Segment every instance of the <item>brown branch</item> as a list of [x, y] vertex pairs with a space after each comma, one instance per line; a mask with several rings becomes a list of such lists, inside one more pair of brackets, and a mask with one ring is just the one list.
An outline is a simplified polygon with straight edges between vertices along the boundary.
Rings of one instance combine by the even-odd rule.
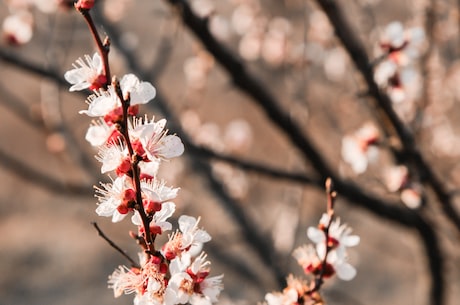
[[140, 178], [140, 169], [139, 169], [137, 156], [134, 151], [129, 134], [128, 121], [128, 109], [130, 106], [130, 96], [124, 97], [119, 83], [114, 76], [112, 84], [119, 99], [122, 105], [123, 117], [120, 123], [120, 130], [128, 150], [131, 164], [132, 178], [136, 194], [136, 203], [134, 208], [139, 212], [144, 230], [144, 236], [145, 242], [149, 250], [147, 254], [150, 256], [156, 252], [153, 238], [150, 232], [150, 221], [144, 209], [142, 198], [142, 192]]
[[[410, 228], [415, 228], [419, 234], [426, 250], [432, 278], [431, 297], [435, 304], [442, 304], [444, 293], [443, 260], [433, 228], [428, 224], [422, 216], [413, 211], [401, 208], [397, 205], [390, 204], [366, 193], [355, 185], [341, 179], [333, 173], [307, 138], [302, 134], [300, 130], [280, 108], [274, 97], [252, 76], [246, 71], [242, 63], [226, 48], [213, 37], [208, 28], [208, 20], [195, 15], [186, 1], [182, 0], [166, 0], [170, 5], [175, 8], [185, 25], [202, 43], [206, 48], [229, 74], [238, 88], [253, 98], [275, 125], [282, 130], [295, 146], [301, 151], [323, 178], [330, 177], [335, 181], [335, 189], [352, 203], [362, 207], [379, 217], [390, 220]], [[372, 68], [368, 63], [367, 56], [365, 56], [365, 75], [373, 86], [369, 90], [372, 95], [378, 94], [392, 119], [399, 122], [398, 118], [392, 109], [388, 97], [382, 94], [373, 80]], [[410, 134], [403, 125], [397, 123], [398, 132], [405, 140]], [[436, 186], [439, 195], [446, 194], [435, 179], [431, 179], [432, 184]], [[361, 51], [352, 58], [362, 63]], [[422, 160], [419, 154], [415, 154], [417, 164]], [[432, 172], [428, 170], [428, 176], [433, 177]], [[444, 205], [448, 210], [450, 205]], [[413, 143], [412, 139], [409, 143]]]
[[[346, 20], [336, 2], [328, 0], [317, 0], [317, 2], [328, 17], [337, 35], [365, 80], [369, 89], [369, 93], [375, 98], [380, 109], [382, 109], [386, 119], [390, 122], [400, 140], [403, 147], [403, 152], [405, 156], [405, 162], [413, 163], [418, 170], [421, 180], [431, 186], [447, 218], [460, 230], [460, 218], [451, 203], [451, 196], [445, 189], [442, 183], [435, 174], [416, 147], [415, 139], [411, 133], [394, 111], [392, 107], [390, 98], [380, 90], [373, 77], [373, 70], [364, 47], [362, 45]], [[432, 278], [431, 300], [433, 304], [443, 304], [444, 300], [444, 282], [442, 273], [442, 269], [434, 269], [442, 267], [441, 255], [438, 249], [433, 253], [433, 248], [439, 248], [438, 242], [433, 230], [429, 226], [426, 222], [419, 219], [416, 225], [423, 240], [429, 260]]]
[[92, 196], [91, 185], [83, 185], [63, 182], [37, 170], [24, 163], [20, 160], [15, 158], [4, 151], [0, 150], [0, 166], [7, 170], [12, 174], [25, 180], [42, 187], [54, 193], [61, 194], [71, 194], [75, 196]]
[[88, 9], [80, 9], [79, 11], [84, 18], [89, 28], [94, 41], [95, 41], [97, 47], [100, 55], [102, 59], [103, 63], [104, 74], [106, 78], [106, 83], [104, 87], [106, 88], [110, 83], [111, 79], [110, 68], [108, 59], [108, 55], [110, 48], [110, 42], [107, 37], [103, 42], [100, 37], [97, 30], [93, 20]]
[[[379, 217], [390, 220], [406, 227], [416, 229], [426, 249], [432, 275], [432, 294], [443, 293], [443, 278], [442, 271], [443, 261], [434, 231], [430, 225], [420, 216], [409, 210], [400, 207], [397, 202], [385, 202], [364, 192], [355, 185], [333, 177], [336, 189], [343, 197], [348, 199], [350, 203], [361, 207], [369, 211]], [[42, 68], [37, 65], [12, 55], [0, 49], [0, 58], [24, 70], [46, 77], [58, 80], [61, 85], [68, 86], [62, 76]], [[165, 97], [157, 90], [156, 104], [160, 109], [170, 120], [171, 130], [175, 131], [185, 140], [184, 134], [177, 120], [168, 107]], [[120, 48], [127, 58], [128, 63], [131, 69], [140, 75], [144, 79], [149, 73], [141, 69], [138, 65], [134, 57], [124, 50]], [[237, 209], [233, 200], [227, 196], [223, 188], [212, 188], [212, 191], [231, 209]], [[211, 172], [208, 164], [204, 162], [193, 162], [194, 166], [200, 167], [200, 172], [207, 176], [211, 184], [219, 182], [212, 178]], [[253, 237], [259, 240], [265, 238], [256, 231], [254, 232], [249, 231], [251, 235], [244, 235], [249, 243]], [[264, 259], [268, 256], [262, 251], [257, 251]], [[117, 38], [111, 34], [109, 26], [104, 26], [112, 37]], [[205, 36], [214, 39], [208, 32]], [[242, 225], [244, 232], [248, 232], [246, 228]], [[226, 50], [227, 55], [233, 56]], [[240, 62], [237, 66], [243, 66]], [[224, 59], [215, 58], [220, 61]], [[220, 195], [221, 190], [224, 195]], [[244, 222], [237, 221], [244, 224]], [[207, 28], [201, 28], [207, 30]]]
[[337, 193], [335, 191], [333, 187], [332, 180], [328, 178], [325, 184], [326, 188], [327, 206], [327, 214], [329, 217], [328, 222], [322, 230], [323, 230], [325, 237], [324, 244], [325, 242], [325, 253], [322, 259], [320, 272], [315, 278], [314, 285], [312, 289], [308, 293], [310, 296], [314, 293], [319, 291], [324, 283], [324, 279], [325, 273], [327, 266], [327, 259], [332, 248], [329, 244], [329, 231], [332, 223], [334, 219], [334, 205], [336, 198]]
[[370, 93], [376, 101], [379, 108], [383, 111], [386, 120], [390, 122], [400, 140], [403, 147], [403, 152], [404, 162], [408, 164], [413, 164], [418, 171], [421, 181], [430, 186], [437, 197], [439, 203], [445, 215], [456, 228], [460, 232], [460, 216], [454, 208], [452, 204], [452, 198], [449, 192], [445, 188], [442, 182], [436, 175], [431, 167], [425, 160], [416, 145], [414, 137], [410, 131], [399, 118], [393, 108], [390, 99], [385, 93], [381, 91], [374, 79], [372, 67], [364, 47], [359, 40], [343, 15], [339, 7], [335, 1], [325, 0], [317, 0], [317, 2], [326, 14], [335, 30], [336, 34], [352, 59], [355, 65], [364, 77]]
[[103, 238], [107, 243], [124, 257], [130, 262], [132, 267], [139, 268], [140, 268], [140, 265], [133, 260], [127, 253], [127, 252], [123, 250], [110, 239], [108, 238], [100, 228], [96, 222], [91, 222], [91, 223], [97, 231], [99, 236]]

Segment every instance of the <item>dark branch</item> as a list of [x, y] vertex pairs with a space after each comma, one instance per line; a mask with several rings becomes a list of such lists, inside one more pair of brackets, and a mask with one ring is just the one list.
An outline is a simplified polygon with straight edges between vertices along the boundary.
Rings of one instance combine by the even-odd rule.
[[52, 192], [59, 194], [71, 194], [77, 196], [92, 196], [91, 188], [92, 189], [91, 185], [80, 185], [63, 182], [54, 178], [47, 174], [40, 172], [19, 160], [0, 150], [0, 166], [7, 170], [14, 175], [32, 183], [40, 186]]
[[90, 223], [94, 226], [97, 231], [99, 236], [103, 238], [107, 243], [124, 257], [130, 262], [132, 267], [140, 268], [139, 264], [138, 264], [123, 250], [110, 239], [105, 235], [96, 222], [94, 222]]
[[398, 136], [403, 147], [404, 161], [415, 166], [422, 182], [429, 185], [436, 195], [445, 215], [456, 227], [460, 232], [460, 216], [454, 208], [452, 204], [452, 197], [417, 148], [414, 137], [410, 131], [400, 119], [393, 109], [391, 100], [385, 93], [381, 91], [374, 79], [373, 69], [364, 47], [358, 39], [335, 1], [323, 0], [316, 0], [326, 14], [334, 28], [337, 36], [340, 40], [349, 54], [356, 66], [363, 76], [368, 87], [370, 95], [374, 97], [379, 107], [383, 112]]

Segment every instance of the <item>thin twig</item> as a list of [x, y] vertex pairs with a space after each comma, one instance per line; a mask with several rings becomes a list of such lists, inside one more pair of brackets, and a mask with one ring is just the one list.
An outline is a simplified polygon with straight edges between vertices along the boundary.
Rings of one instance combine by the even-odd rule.
[[132, 267], [140, 268], [140, 265], [137, 263], [123, 250], [110, 239], [108, 238], [100, 228], [96, 222], [91, 222], [91, 223], [97, 231], [99, 236], [103, 238], [107, 243], [124, 257], [130, 262]]
[[108, 55], [110, 48], [110, 41], [106, 38], [103, 43], [99, 35], [93, 20], [88, 9], [79, 9], [80, 12], [84, 18], [89, 28], [93, 38], [97, 46], [100, 55], [103, 61], [104, 74], [106, 78], [105, 89], [110, 84], [111, 80], [110, 67], [108, 59]]

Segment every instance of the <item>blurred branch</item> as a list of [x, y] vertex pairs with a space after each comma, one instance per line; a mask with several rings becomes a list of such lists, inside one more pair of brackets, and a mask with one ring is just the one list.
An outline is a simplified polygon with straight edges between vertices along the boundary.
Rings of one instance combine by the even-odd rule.
[[[0, 48], [0, 59], [25, 71], [40, 75], [54, 82], [56, 85], [68, 87], [68, 83], [64, 80], [65, 79], [52, 69], [43, 67], [20, 58], [12, 53]], [[93, 164], [89, 158], [83, 153], [75, 138], [65, 123], [62, 121], [57, 125], [53, 126], [54, 131], [58, 131], [64, 137], [69, 148], [67, 150], [68, 153], [78, 165], [81, 168], [86, 169], [84, 170], [97, 181], [99, 177], [98, 174], [94, 169]], [[46, 132], [50, 131], [43, 117], [38, 118], [30, 115], [30, 110], [16, 97], [6, 88], [0, 86], [3, 95], [1, 101], [6, 106], [22, 120], [28, 124], [40, 129]]]
[[[418, 169], [422, 180], [430, 185], [437, 197], [447, 218], [460, 230], [460, 218], [452, 206], [450, 194], [446, 192], [442, 183], [435, 175], [433, 171], [423, 158], [420, 152], [417, 150], [414, 137], [393, 110], [389, 97], [380, 90], [373, 77], [373, 70], [364, 47], [361, 44], [346, 20], [343, 15], [336, 2], [328, 0], [316, 0], [326, 14], [335, 30], [335, 32], [364, 78], [368, 86], [370, 94], [374, 97], [380, 107], [395, 130], [403, 146], [406, 157], [406, 161], [412, 161]], [[437, 238], [431, 226], [424, 222], [417, 222], [417, 228], [424, 242], [425, 250], [428, 256], [432, 279], [432, 284], [430, 296], [432, 304], [437, 304], [439, 305], [444, 303], [444, 282], [442, 274], [442, 261]], [[433, 248], [438, 249], [433, 252]]]
[[243, 209], [243, 205], [235, 201], [227, 192], [221, 182], [216, 179], [212, 173], [212, 168], [208, 162], [198, 160], [194, 160], [190, 162], [193, 168], [204, 176], [208, 178], [209, 187], [220, 200], [220, 201], [237, 222], [242, 230], [242, 235], [246, 240], [247, 244], [254, 248], [259, 257], [263, 263], [270, 267], [280, 287], [285, 287], [285, 273], [280, 264], [279, 254], [277, 252], [274, 247], [270, 237], [262, 233], [257, 225], [247, 214]]
[[323, 187], [322, 181], [310, 177], [302, 173], [293, 173], [270, 167], [268, 165], [251, 162], [238, 158], [232, 156], [219, 153], [204, 147], [198, 146], [192, 143], [184, 141], [187, 148], [187, 152], [199, 158], [213, 159], [225, 162], [241, 169], [260, 174], [277, 179], [282, 179], [308, 185], [313, 185], [319, 188]]
[[378, 106], [383, 112], [398, 136], [403, 146], [404, 161], [410, 164], [412, 163], [418, 171], [421, 181], [429, 185], [437, 197], [439, 203], [445, 215], [456, 228], [460, 232], [460, 216], [454, 208], [452, 204], [452, 198], [450, 194], [436, 175], [431, 167], [425, 160], [417, 148], [414, 137], [410, 131], [399, 118], [393, 109], [391, 100], [385, 93], [380, 90], [374, 79], [373, 70], [365, 49], [346, 20], [336, 2], [328, 0], [316, 0], [326, 14], [335, 30], [336, 35], [340, 40], [349, 54], [356, 66], [363, 76], [369, 89], [369, 92], [377, 102]]
[[433, 87], [433, 67], [432, 63], [435, 47], [435, 37], [436, 8], [435, 1], [431, 0], [425, 14], [425, 29], [427, 44], [427, 49], [421, 58], [422, 66], [421, 66], [423, 78], [422, 88], [423, 91], [420, 104], [417, 110], [415, 120], [415, 136], [418, 141], [420, 135], [426, 109], [432, 102], [432, 97], [435, 90]]
[[24, 180], [40, 186], [54, 193], [60, 194], [80, 196], [92, 196], [92, 185], [82, 185], [62, 182], [62, 181], [53, 178], [47, 174], [40, 172], [19, 160], [0, 150], [0, 166], [4, 168], [14, 175]]
[[0, 99], [0, 104], [2, 104], [12, 112], [20, 119], [25, 123], [31, 126], [31, 127], [43, 129], [44, 125], [43, 118], [38, 116], [33, 115], [30, 108], [17, 97], [6, 87], [0, 84], [0, 92], [2, 92], [2, 95]]
[[[194, 14], [187, 2], [183, 0], [168, 0], [167, 2], [174, 8], [181, 17], [183, 22], [196, 36], [206, 48], [227, 71], [238, 88], [253, 98], [255, 102], [259, 104], [274, 124], [280, 128], [297, 148], [302, 151], [322, 177], [330, 177], [335, 181], [337, 192], [346, 197], [353, 203], [357, 204], [380, 217], [388, 219], [409, 227], [416, 228], [425, 246], [430, 268], [432, 284], [431, 295], [434, 304], [442, 304], [444, 292], [444, 284], [442, 270], [443, 260], [434, 231], [419, 214], [413, 211], [409, 211], [387, 203], [366, 194], [356, 186], [340, 179], [332, 172], [307, 138], [302, 134], [300, 130], [280, 108], [274, 97], [252, 76], [247, 72], [242, 63], [226, 48], [213, 37], [208, 28], [208, 19], [201, 18]], [[408, 137], [411, 141], [407, 143], [413, 144], [411, 135], [399, 121], [391, 107], [388, 97], [381, 94], [377, 86], [373, 80], [372, 69], [368, 63], [367, 56], [360, 58], [362, 52], [358, 47], [359, 52], [351, 53], [353, 59], [364, 64], [365, 76], [371, 85], [370, 91], [372, 95], [378, 94], [391, 119], [398, 123], [395, 127], [404, 140]], [[446, 194], [432, 174], [430, 168], [426, 168], [432, 183], [438, 191], [438, 195]], [[418, 153], [414, 155], [411, 144], [410, 151], [416, 159], [417, 164], [423, 161]], [[447, 209], [452, 206], [444, 204]], [[325, 5], [331, 5], [329, 1]]]
[[[276, 252], [269, 238], [262, 234], [254, 222], [246, 214], [239, 204], [231, 198], [223, 186], [214, 176], [208, 162], [193, 161], [189, 163], [193, 166], [196, 172], [207, 178], [210, 188], [219, 200], [230, 213], [243, 231], [242, 236], [244, 236], [248, 245], [252, 247], [264, 263], [272, 267], [271, 269], [280, 287], [284, 287], [285, 281], [285, 276], [284, 271], [279, 265], [279, 261], [277, 258]], [[121, 36], [118, 30], [113, 24], [109, 23], [99, 11], [95, 10], [95, 17], [98, 23], [102, 25], [111, 39], [111, 43], [118, 48], [125, 58], [131, 70], [145, 80], [149, 79], [154, 81], [155, 76], [141, 68], [135, 56], [130, 50], [123, 47], [119, 40]], [[170, 130], [179, 134], [184, 143], [193, 143], [183, 130], [176, 116], [169, 107], [165, 97], [162, 94], [158, 87], [154, 104], [149, 103], [148, 106], [158, 106], [159, 110], [168, 118], [168, 126]]]
[[[337, 191], [352, 202], [359, 205], [381, 217], [389, 219], [406, 226], [414, 227], [417, 220], [414, 212], [399, 207], [398, 203], [392, 202], [385, 202], [377, 198], [367, 194], [357, 186], [340, 178], [328, 167], [323, 159], [318, 152], [303, 135], [298, 127], [290, 119], [288, 115], [283, 113], [275, 99], [257, 80], [244, 69], [243, 63], [239, 60], [226, 48], [215, 39], [209, 31], [208, 27], [207, 20], [199, 17], [193, 13], [187, 2], [182, 0], [168, 0], [169, 3], [175, 7], [180, 14], [184, 23], [197, 37], [206, 47], [210, 53], [214, 55], [215, 59], [222, 65], [235, 81], [238, 88], [246, 92], [264, 109], [267, 114], [273, 121], [286, 135], [290, 137], [292, 142], [296, 147], [304, 152], [305, 157], [309, 159], [323, 178], [329, 177], [334, 181]], [[323, 182], [320, 187], [323, 188]]]
[[325, 162], [309, 139], [301, 132], [301, 128], [291, 120], [291, 116], [280, 107], [278, 102], [272, 94], [254, 77], [247, 72], [243, 63], [233, 55], [231, 51], [213, 37], [208, 28], [208, 19], [198, 17], [191, 9], [187, 1], [179, 0], [166, 0], [180, 16], [183, 22], [196, 36], [217, 61], [228, 73], [237, 88], [252, 98], [254, 102], [258, 104], [275, 126], [281, 129], [295, 146], [299, 150], [305, 155], [317, 172], [321, 174], [323, 180], [327, 177], [331, 177], [333, 172]]
[[[432, 275], [432, 281], [437, 283], [437, 287], [431, 289], [435, 291], [443, 291], [443, 283], [442, 268], [443, 262], [439, 247], [436, 240], [433, 229], [424, 220], [421, 216], [412, 211], [402, 208], [395, 202], [385, 202], [377, 198], [364, 193], [360, 188], [335, 177], [335, 175], [331, 175], [335, 183], [336, 188], [343, 198], [345, 197], [352, 203], [362, 207], [380, 217], [391, 220], [401, 225], [411, 228], [416, 228], [423, 241], [426, 248]], [[214, 191], [238, 219], [240, 214], [243, 215], [238, 221], [242, 226], [245, 233], [250, 231], [250, 235], [245, 236], [249, 243], [254, 235], [257, 240], [266, 240], [265, 237], [255, 231], [251, 231], [252, 225], [247, 220], [245, 215], [237, 205], [225, 192], [219, 182], [213, 178], [209, 168], [209, 164], [202, 162], [194, 164], [200, 167], [200, 172], [209, 179]], [[62, 77], [54, 72], [45, 70], [35, 65], [16, 58], [11, 56], [0, 49], [0, 58], [7, 60], [21, 68], [39, 75], [56, 79], [58, 82], [66, 87], [68, 86]], [[158, 92], [155, 103], [159, 106], [166, 117], [170, 118], [171, 130], [175, 131], [183, 137], [184, 141], [190, 143], [177, 120], [168, 107], [164, 97]], [[128, 62], [133, 71], [137, 71], [142, 78], [148, 74], [139, 67], [134, 57], [129, 52], [126, 54]], [[273, 259], [266, 254], [271, 252], [264, 252], [257, 247], [256, 249], [263, 260]], [[208, 38], [210, 37], [214, 43], [218, 44], [211, 35], [206, 27], [201, 27], [200, 30], [205, 30]], [[226, 55], [231, 56], [233, 62], [236, 60], [225, 48]], [[104, 26], [111, 37], [118, 37], [111, 34], [108, 27]], [[238, 61], [237, 67], [243, 67], [243, 65]], [[259, 84], [258, 86], [259, 90], [264, 90]], [[258, 102], [263, 106], [265, 101]], [[195, 19], [203, 20], [193, 15]], [[251, 79], [253, 76], [245, 75]], [[113, 44], [117, 45], [114, 38]], [[270, 95], [270, 101], [274, 100]], [[180, 3], [187, 5], [184, 1]], [[193, 13], [189, 9], [189, 14]], [[296, 134], [301, 134], [298, 130]], [[217, 60], [223, 60], [216, 57]], [[434, 243], [430, 241], [434, 239]]]

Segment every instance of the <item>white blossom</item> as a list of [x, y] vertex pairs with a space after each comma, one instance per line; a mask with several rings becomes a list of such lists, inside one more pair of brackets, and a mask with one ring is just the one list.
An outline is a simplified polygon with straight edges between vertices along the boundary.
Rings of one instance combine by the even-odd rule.
[[85, 54], [84, 59], [80, 58], [73, 65], [74, 69], [68, 71], [64, 74], [64, 78], [72, 85], [68, 91], [77, 91], [87, 89], [96, 90], [102, 87], [107, 81], [103, 72], [103, 63], [100, 54], [96, 53], [91, 57]]

